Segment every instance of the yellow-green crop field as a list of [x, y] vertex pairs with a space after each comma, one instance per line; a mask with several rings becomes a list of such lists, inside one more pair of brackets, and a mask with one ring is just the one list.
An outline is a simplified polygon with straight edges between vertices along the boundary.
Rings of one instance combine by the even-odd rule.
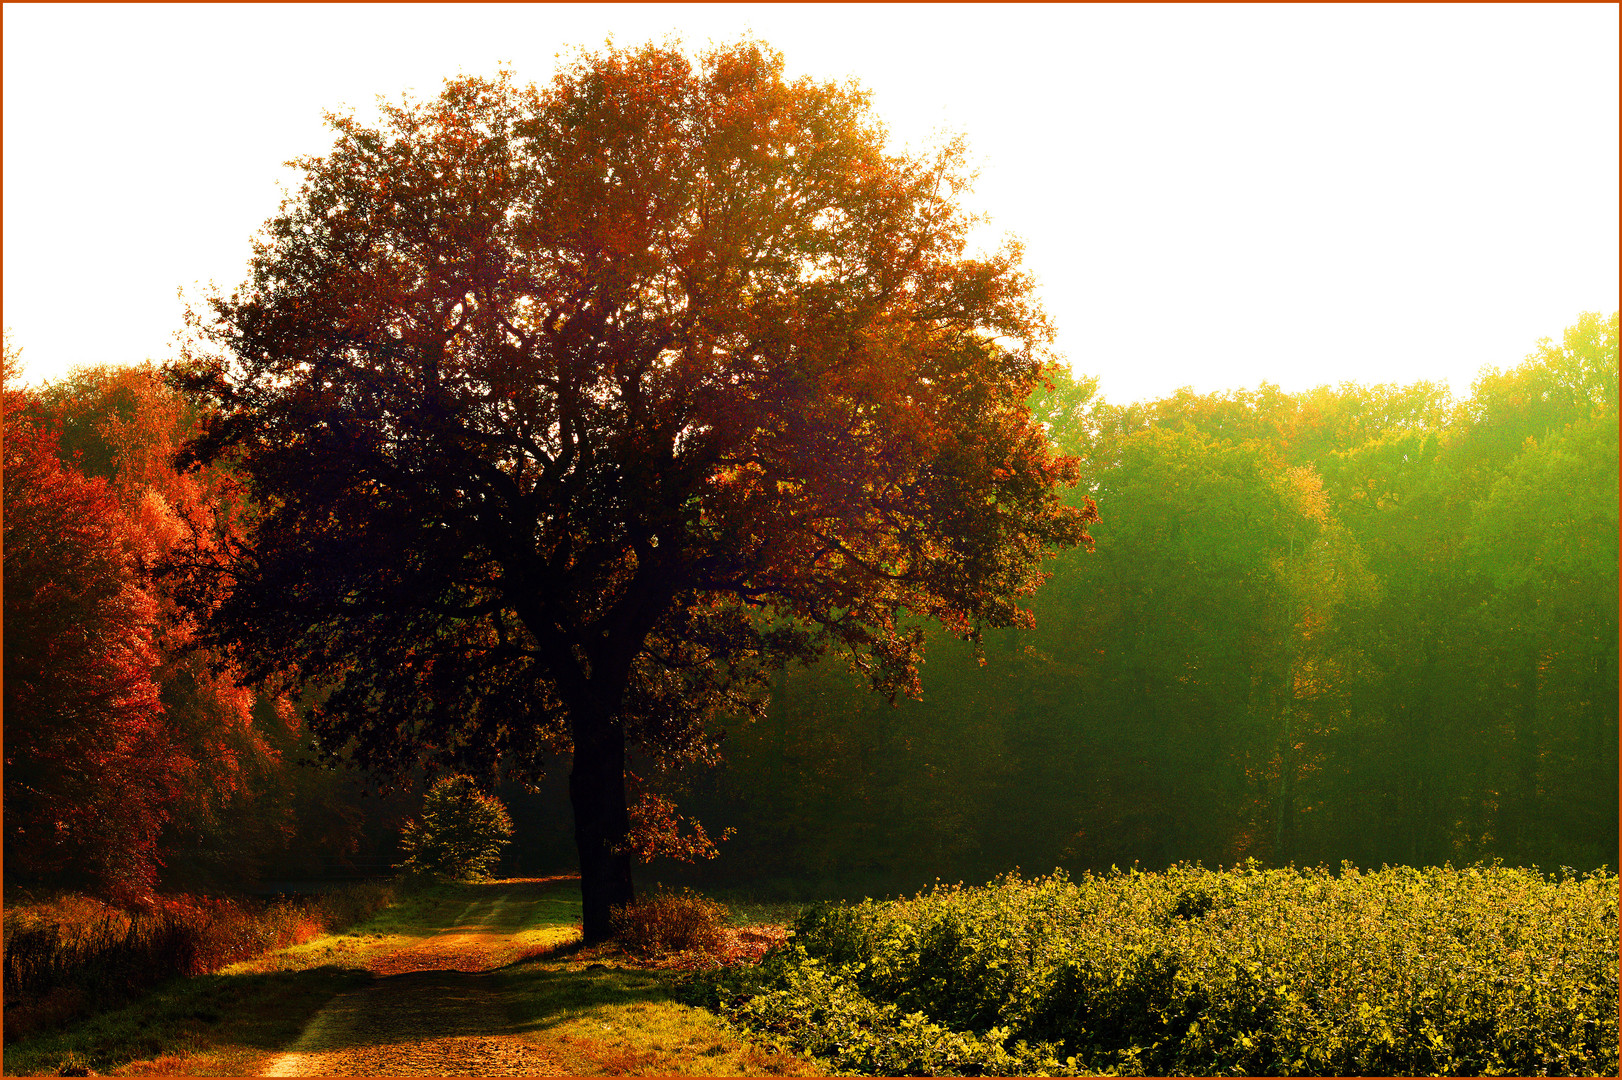
[[1174, 1075], [1616, 1075], [1618, 1068], [1618, 878], [1609, 874], [1545, 876], [1534, 871], [1494, 865], [1467, 868], [1312, 871], [1174, 867], [1164, 873], [1118, 872], [1071, 881], [1062, 875], [1026, 881], [1013, 875], [983, 887], [939, 887], [905, 900], [821, 906], [802, 916], [789, 943], [758, 967], [714, 976], [694, 991], [740, 1024], [840, 1071], [883, 1075], [1079, 1073]]

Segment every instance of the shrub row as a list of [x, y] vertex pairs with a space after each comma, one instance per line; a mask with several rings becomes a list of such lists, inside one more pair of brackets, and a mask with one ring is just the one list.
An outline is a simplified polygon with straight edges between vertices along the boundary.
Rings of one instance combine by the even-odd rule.
[[1261, 870], [1252, 865], [1226, 872], [1179, 865], [1164, 873], [1119, 872], [1072, 881], [1061, 874], [1029, 882], [1012, 875], [983, 888], [941, 887], [902, 901], [820, 906], [801, 917], [788, 944], [753, 968], [731, 970], [700, 985], [700, 996], [734, 1020], [844, 1071], [879, 1074], [1145, 1073], [1163, 1075], [1508, 1075], [1617, 1073], [1618, 881], [1615, 875], [1557, 876], [1495, 865], [1461, 869]]
[[8, 1004], [70, 990], [92, 1008], [110, 1004], [173, 977], [201, 974], [353, 924], [393, 902], [392, 885], [367, 881], [315, 897], [277, 901], [255, 908], [223, 899], [167, 898], [156, 902], [150, 910], [133, 913], [81, 901], [7, 915], [3, 957], [3, 988]]

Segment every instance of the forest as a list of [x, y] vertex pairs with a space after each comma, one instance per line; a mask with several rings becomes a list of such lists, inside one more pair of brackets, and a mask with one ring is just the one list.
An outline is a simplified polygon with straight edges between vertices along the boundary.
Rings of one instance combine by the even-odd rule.
[[[778, 672], [765, 716], [726, 723], [719, 765], [670, 769], [632, 759], [648, 808], [675, 806], [721, 840], [714, 859], [691, 866], [655, 858], [640, 877], [731, 885], [792, 898], [907, 892], [934, 880], [1138, 865], [1459, 865], [1492, 860], [1547, 869], [1615, 866], [1617, 847], [1617, 316], [1586, 315], [1511, 371], [1484, 370], [1464, 401], [1435, 384], [1324, 387], [1298, 394], [1269, 387], [1117, 405], [1098, 397], [1093, 379], [1060, 377], [1031, 400], [1054, 445], [1083, 464], [1070, 498], [1096, 500], [1095, 549], [1063, 553], [1032, 600], [1035, 627], [988, 632], [981, 650], [930, 627], [919, 699], [887, 704], [836, 655]], [[396, 862], [398, 827], [421, 801], [422, 770], [381, 796], [364, 774], [319, 761], [294, 701], [270, 687], [252, 688], [194, 639], [193, 605], [211, 550], [255, 513], [225, 467], [178, 472], [173, 456], [199, 421], [199, 409], [146, 366], [94, 367], [34, 388], [21, 384], [21, 350], [8, 345], [5, 398], [5, 846], [8, 886], [54, 883], [130, 899], [158, 889], [242, 889], [270, 880], [352, 876]], [[520, 828], [507, 871], [556, 872], [572, 863], [564, 755], [533, 785], [500, 787]]]
[[1037, 873], [1179, 862], [1421, 866], [1495, 859], [1549, 869], [1617, 864], [1617, 317], [1589, 314], [1510, 371], [1484, 370], [1464, 401], [1431, 383], [1286, 391], [1271, 387], [1119, 405], [1098, 399], [1089, 380], [1062, 381], [1035, 403], [1056, 443], [1085, 462], [1080, 494], [1097, 499], [1096, 550], [1064, 553], [1034, 600], [1036, 627], [988, 636], [983, 657], [940, 634], [930, 641], [921, 701], [876, 703], [835, 661], [783, 674], [767, 721], [731, 732], [725, 769], [695, 781], [691, 806], [738, 834], [715, 869], [735, 876], [833, 881], [866, 874], [870, 888], [918, 888], [934, 878], [980, 880], [1016, 867]]

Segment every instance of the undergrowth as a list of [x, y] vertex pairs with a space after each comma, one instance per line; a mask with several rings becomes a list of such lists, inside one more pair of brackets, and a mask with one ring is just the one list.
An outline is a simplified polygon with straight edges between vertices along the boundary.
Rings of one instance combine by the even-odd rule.
[[183, 896], [158, 899], [144, 910], [129, 911], [76, 895], [6, 913], [2, 969], [6, 1007], [6, 1042], [117, 1004], [170, 979], [211, 973], [238, 961], [305, 941], [359, 922], [394, 901], [390, 884], [368, 881], [318, 896], [256, 904], [233, 900]]
[[613, 908], [612, 927], [616, 943], [629, 954], [644, 959], [660, 957], [673, 953], [714, 951], [724, 940], [723, 928], [729, 924], [731, 916], [726, 906], [689, 889], [680, 892], [658, 891], [630, 905]]
[[1617, 1071], [1617, 876], [1601, 874], [1547, 878], [1533, 871], [1493, 865], [1468, 868], [1312, 871], [1174, 867], [1164, 873], [1118, 872], [1071, 881], [1061, 874], [1028, 882], [1012, 875], [982, 888], [940, 887], [906, 900], [818, 906], [801, 917], [789, 942], [755, 965], [696, 980], [690, 993], [739, 1024], [843, 1072], [886, 1075], [1080, 1073], [1178, 1075], [1615, 1075]]

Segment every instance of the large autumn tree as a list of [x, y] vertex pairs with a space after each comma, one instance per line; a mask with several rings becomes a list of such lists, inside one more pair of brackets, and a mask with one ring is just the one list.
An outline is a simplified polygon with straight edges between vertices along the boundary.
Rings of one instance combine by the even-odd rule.
[[838, 648], [884, 694], [914, 692], [926, 618], [963, 637], [1029, 619], [1018, 600], [1037, 586], [1045, 554], [1084, 541], [1092, 507], [1064, 505], [1075, 463], [1056, 454], [1025, 403], [1048, 367], [1051, 332], [1012, 244], [988, 258], [967, 256], [961, 148], [925, 156], [892, 153], [859, 88], [785, 78], [780, 55], [748, 41], [710, 51], [696, 67], [669, 45], [583, 54], [543, 89], [469, 77], [449, 81], [436, 101], [385, 106], [380, 128], [338, 116], [332, 152], [299, 161], [307, 176], [259, 241], [246, 285], [213, 304], [177, 381], [213, 409], [213, 428], [193, 446], [199, 461], [232, 460], [262, 509], [213, 630], [258, 675], [284, 674], [323, 694], [310, 719], [329, 747], [374, 770], [414, 761], [523, 773], [568, 749], [587, 939], [607, 936], [610, 907], [632, 899], [625, 775], [627, 744], [667, 761], [708, 756], [712, 717], [757, 712], [773, 666]]

